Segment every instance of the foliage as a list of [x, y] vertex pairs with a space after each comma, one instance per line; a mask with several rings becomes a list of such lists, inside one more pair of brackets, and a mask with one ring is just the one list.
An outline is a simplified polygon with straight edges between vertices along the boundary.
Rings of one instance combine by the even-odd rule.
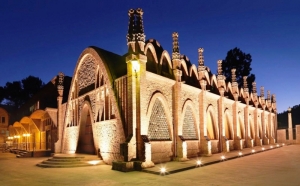
[[238, 48], [236, 46], [235, 48], [228, 51], [225, 60], [222, 61], [222, 66], [223, 74], [225, 75], [227, 83], [228, 82], [232, 82], [231, 71], [231, 69], [235, 68], [236, 70], [236, 79], [239, 87], [243, 87], [243, 76], [248, 76], [247, 81], [249, 89], [249, 91], [252, 91], [252, 84], [255, 80], [255, 75], [250, 73], [252, 69], [251, 66], [252, 59], [250, 54], [246, 54]]
[[[293, 127], [294, 129], [295, 125], [299, 125], [300, 123], [300, 104], [298, 105], [293, 106], [291, 110], [292, 116], [292, 121]], [[277, 117], [278, 124], [278, 128], [288, 128], [288, 111], [284, 111], [284, 112], [278, 114]]]
[[4, 87], [0, 87], [0, 103], [7, 105], [10, 105], [16, 108], [18, 108], [31, 98], [32, 98], [34, 94], [38, 92], [44, 85], [44, 84], [40, 78], [32, 76], [28, 76], [20, 81], [7, 82]]

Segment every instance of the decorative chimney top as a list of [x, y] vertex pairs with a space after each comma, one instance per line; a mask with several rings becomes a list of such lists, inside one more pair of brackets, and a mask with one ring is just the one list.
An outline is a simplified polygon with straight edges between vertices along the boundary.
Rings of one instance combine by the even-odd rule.
[[272, 102], [275, 103], [276, 103], [276, 98], [275, 94], [272, 94]]
[[260, 97], [264, 98], [264, 87], [262, 85], [260, 88]]
[[173, 40], [173, 48], [172, 55], [172, 59], [180, 59], [179, 44], [178, 39], [179, 35], [178, 32], [173, 32], [172, 36]]
[[60, 90], [64, 89], [63, 83], [64, 79], [64, 74], [61, 72], [59, 72], [58, 77], [58, 82], [57, 89]]
[[143, 10], [140, 8], [139, 8], [135, 10], [134, 9], [130, 9], [128, 12], [129, 17], [128, 32], [126, 37], [127, 39], [127, 43], [138, 41], [140, 41], [145, 42], [145, 38], [143, 22]]
[[204, 49], [203, 48], [199, 48], [198, 51], [198, 73], [200, 71], [204, 71], [205, 69], [204, 63], [204, 59], [203, 55]]
[[223, 75], [222, 68], [222, 60], [218, 60], [217, 64], [218, 62], [218, 75]]
[[232, 72], [231, 77], [232, 75], [231, 80], [232, 78], [232, 83], [236, 83], [236, 73], [235, 75], [236, 69], [234, 68], [232, 69], [231, 70], [231, 74]]

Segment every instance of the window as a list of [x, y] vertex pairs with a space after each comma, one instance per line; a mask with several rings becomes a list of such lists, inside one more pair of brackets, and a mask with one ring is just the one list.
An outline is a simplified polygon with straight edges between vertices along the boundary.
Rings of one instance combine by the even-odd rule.
[[1, 123], [5, 123], [5, 117], [2, 117], [1, 119]]

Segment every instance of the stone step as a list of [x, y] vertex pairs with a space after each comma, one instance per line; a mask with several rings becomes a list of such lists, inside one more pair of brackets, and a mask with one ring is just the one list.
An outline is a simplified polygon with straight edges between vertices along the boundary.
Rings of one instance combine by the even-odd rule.
[[52, 157], [54, 158], [49, 158], [48, 161], [51, 161], [56, 162], [54, 161], [59, 162], [75, 162], [82, 161], [85, 159], [83, 158], [60, 158]]
[[38, 164], [37, 165], [37, 166], [45, 168], [62, 168], [77, 167], [90, 166], [106, 164], [96, 156], [92, 156], [88, 155], [87, 156], [81, 155], [65, 155], [61, 154], [59, 155], [54, 155], [53, 157], [46, 160]]
[[17, 155], [15, 156], [18, 158], [32, 157], [32, 152], [24, 151], [18, 151]]
[[53, 161], [50, 159], [51, 160], [46, 160], [41, 163], [48, 164], [79, 164], [86, 163], [86, 161], [63, 161], [65, 162], [59, 161]]

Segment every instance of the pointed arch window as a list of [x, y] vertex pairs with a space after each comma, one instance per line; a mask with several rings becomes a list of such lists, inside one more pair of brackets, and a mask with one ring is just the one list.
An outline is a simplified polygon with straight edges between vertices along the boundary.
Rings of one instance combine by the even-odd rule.
[[183, 122], [183, 126], [182, 135], [184, 139], [189, 140], [197, 139], [196, 131], [195, 127], [195, 123], [192, 111], [193, 110], [189, 107], [191, 106], [187, 106], [184, 116]]
[[158, 99], [156, 99], [154, 104], [150, 118], [148, 132], [148, 138], [151, 140], [156, 141], [171, 140], [169, 128], [166, 116], [163, 106], [160, 100]]

